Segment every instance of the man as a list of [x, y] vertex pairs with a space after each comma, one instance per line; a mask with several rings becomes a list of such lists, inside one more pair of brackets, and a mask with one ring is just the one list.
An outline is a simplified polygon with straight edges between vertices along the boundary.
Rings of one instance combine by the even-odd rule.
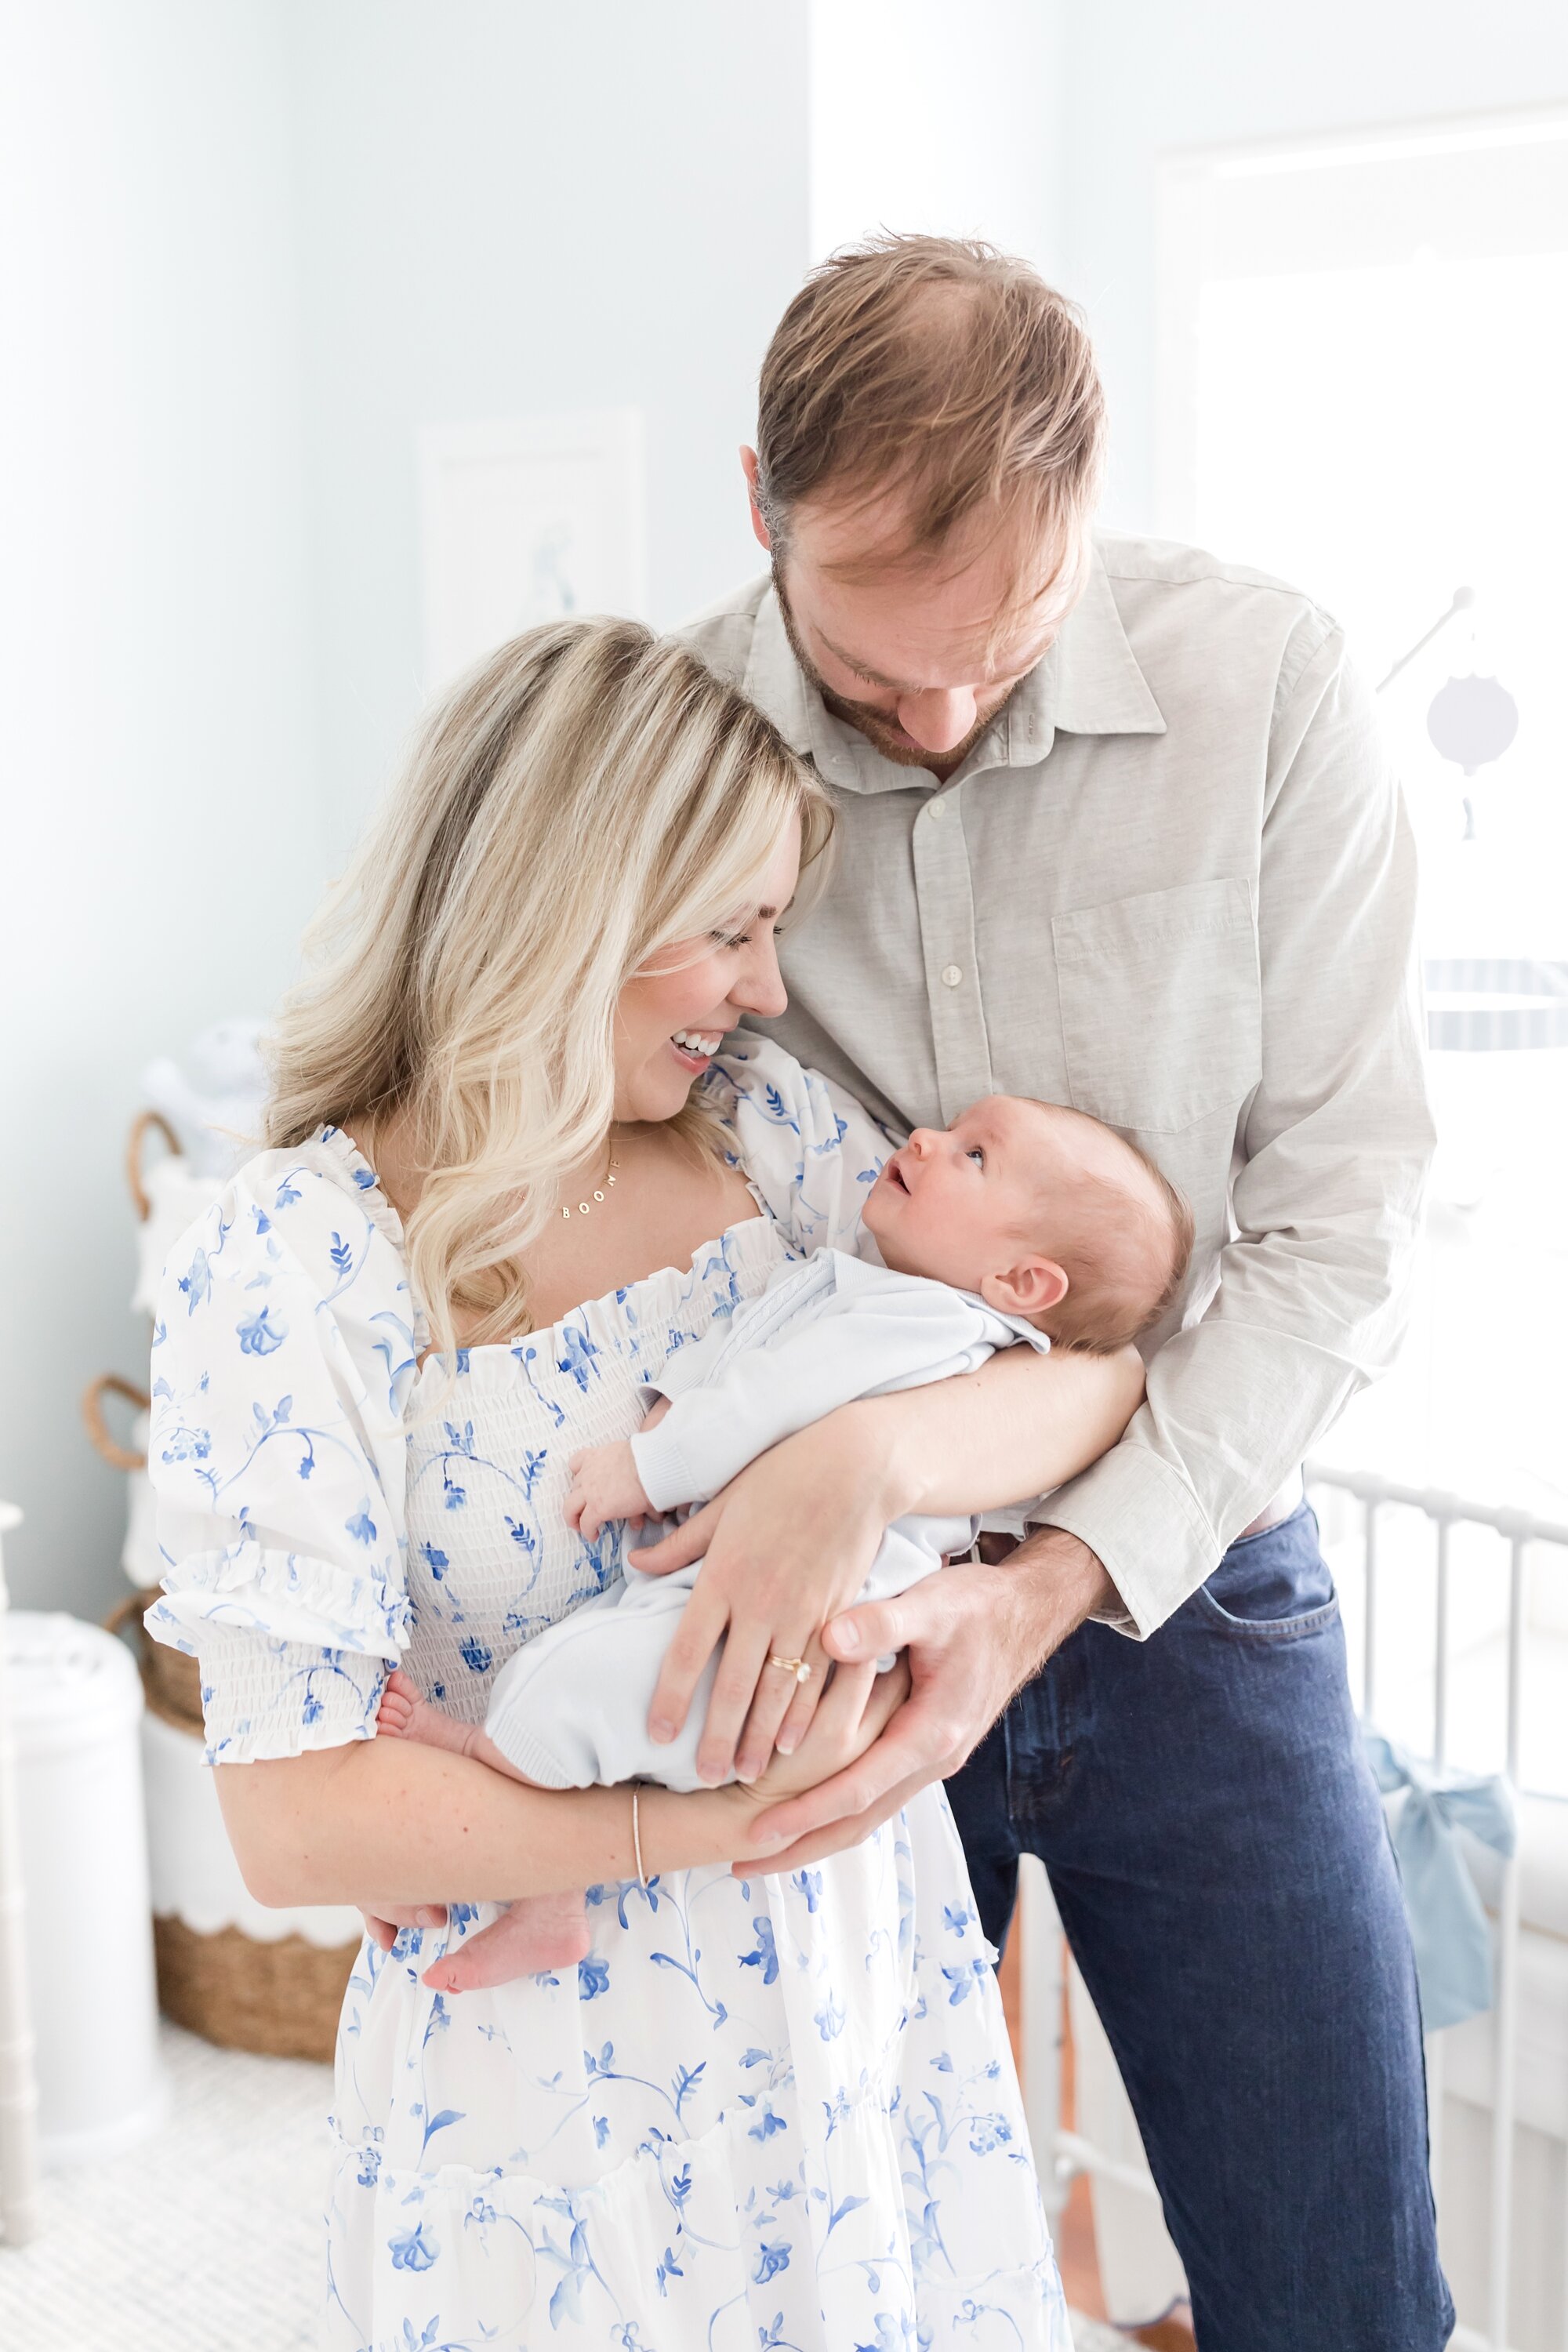
[[1190, 549], [1090, 533], [1104, 437], [1101, 394], [1079, 316], [1022, 264], [943, 239], [890, 238], [834, 258], [790, 305], [763, 365], [757, 451], [744, 453], [754, 530], [773, 569], [689, 631], [712, 667], [742, 685], [834, 789], [841, 823], [836, 877], [783, 952], [792, 1004], [774, 1033], [899, 1129], [945, 1123], [996, 1090], [1073, 1104], [1133, 1136], [1187, 1194], [1198, 1232], [1188, 1293], [1149, 1353], [1147, 1399], [1120, 1445], [1047, 1502], [1020, 1549], [833, 1621], [824, 1643], [841, 1658], [909, 1645], [916, 1694], [863, 1769], [779, 1811], [775, 1826], [823, 1847], [883, 1816], [910, 1780], [945, 1772], [989, 1933], [1005, 1934], [1021, 1849], [1044, 1857], [1067, 1932], [1121, 2063], [1190, 2284], [1203, 2352], [1426, 2352], [1447, 2341], [1453, 2315], [1436, 2257], [1414, 1969], [1377, 1800], [1358, 1748], [1335, 1599], [1300, 1486], [1304, 1454], [1395, 1349], [1430, 1141], [1409, 978], [1415, 873], [1406, 822], [1335, 625], [1301, 594]]

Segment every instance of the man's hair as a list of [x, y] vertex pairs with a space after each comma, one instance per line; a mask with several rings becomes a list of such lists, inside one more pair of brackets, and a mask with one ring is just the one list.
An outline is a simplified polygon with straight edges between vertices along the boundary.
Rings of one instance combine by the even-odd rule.
[[1184, 1197], [1145, 1150], [1124, 1136], [1116, 1139], [1149, 1181], [1126, 1184], [1096, 1172], [1082, 1171], [1078, 1183], [1089, 1196], [1100, 1195], [1100, 1211], [1062, 1247], [1059, 1241], [1052, 1250], [1068, 1275], [1069, 1286], [1061, 1302], [1037, 1319], [1058, 1350], [1108, 1355], [1134, 1341], [1160, 1323], [1176, 1302], [1186, 1278], [1194, 1240], [1194, 1215]]
[[856, 502], [892, 490], [902, 497], [906, 530], [901, 545], [869, 551], [864, 565], [937, 553], [956, 526], [985, 507], [1033, 519], [1039, 536], [1062, 537], [1082, 528], [1099, 493], [1105, 435], [1104, 400], [1082, 314], [1026, 264], [978, 241], [891, 234], [839, 251], [816, 269], [785, 311], [763, 361], [759, 387], [758, 503], [778, 558], [787, 545], [791, 515], [801, 501], [830, 488]]

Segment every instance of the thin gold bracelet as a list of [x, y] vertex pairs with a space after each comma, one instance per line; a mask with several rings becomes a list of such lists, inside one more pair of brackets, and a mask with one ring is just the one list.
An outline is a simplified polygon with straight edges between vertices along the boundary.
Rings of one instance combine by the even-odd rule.
[[647, 1892], [648, 1883], [645, 1874], [640, 1840], [639, 1784], [634, 1781], [632, 1785], [632, 1827], [635, 1864], [639, 1886]]

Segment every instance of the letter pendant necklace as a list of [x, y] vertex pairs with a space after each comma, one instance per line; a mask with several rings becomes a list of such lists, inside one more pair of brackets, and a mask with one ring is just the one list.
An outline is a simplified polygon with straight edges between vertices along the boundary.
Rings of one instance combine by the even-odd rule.
[[603, 1186], [593, 1188], [591, 1199], [581, 1200], [574, 1209], [571, 1205], [563, 1204], [560, 1214], [563, 1220], [568, 1220], [574, 1214], [587, 1216], [595, 1204], [601, 1204], [606, 1200], [608, 1191], [616, 1186], [620, 1163], [618, 1156], [612, 1144], [609, 1166]]

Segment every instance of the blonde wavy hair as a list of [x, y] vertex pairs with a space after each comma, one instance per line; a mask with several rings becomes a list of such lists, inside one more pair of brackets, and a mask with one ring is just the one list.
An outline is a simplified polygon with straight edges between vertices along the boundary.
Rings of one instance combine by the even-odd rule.
[[[563, 1179], [605, 1146], [614, 1116], [614, 1019], [622, 985], [666, 952], [744, 921], [790, 818], [801, 823], [803, 876], [819, 879], [833, 818], [826, 791], [765, 717], [683, 646], [627, 620], [580, 619], [539, 627], [509, 643], [462, 680], [426, 723], [405, 774], [307, 935], [307, 975], [285, 1001], [268, 1044], [268, 1143], [294, 1147], [327, 1122], [364, 1139], [395, 1110], [425, 1182], [406, 1225], [411, 1276], [438, 1348], [452, 1348], [456, 1307], [478, 1315], [473, 1344], [531, 1328], [522, 1255], [552, 1213]], [[708, 1122], [691, 1103], [672, 1124], [699, 1145]]]

